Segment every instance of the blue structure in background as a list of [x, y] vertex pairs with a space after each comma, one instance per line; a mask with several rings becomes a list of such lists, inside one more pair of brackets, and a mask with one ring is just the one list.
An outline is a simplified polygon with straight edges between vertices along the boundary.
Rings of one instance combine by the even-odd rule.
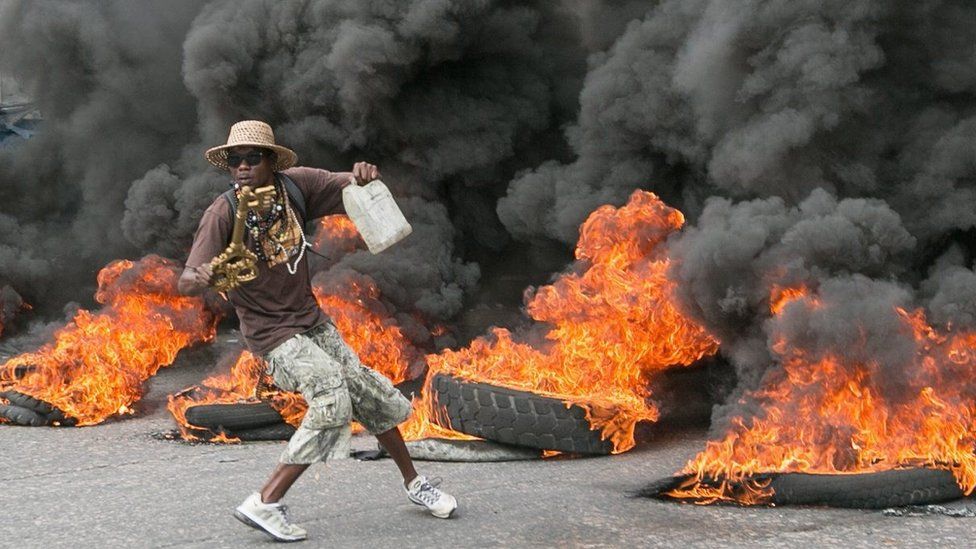
[[42, 119], [39, 112], [32, 102], [0, 104], [0, 148], [10, 147], [32, 138], [37, 132]]

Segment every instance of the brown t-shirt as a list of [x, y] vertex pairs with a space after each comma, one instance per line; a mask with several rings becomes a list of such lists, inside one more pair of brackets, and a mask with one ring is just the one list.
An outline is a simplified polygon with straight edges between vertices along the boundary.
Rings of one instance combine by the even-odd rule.
[[[294, 275], [290, 274], [284, 262], [270, 267], [263, 261], [257, 260], [258, 277], [228, 292], [228, 298], [236, 309], [245, 343], [254, 354], [263, 355], [294, 335], [304, 332], [329, 320], [317, 304], [311, 289], [307, 258], [303, 256]], [[345, 212], [342, 201], [342, 189], [352, 181], [351, 172], [336, 172], [304, 167], [295, 167], [282, 172], [293, 180], [304, 196], [306, 213], [309, 219]], [[189, 269], [209, 262], [228, 247], [233, 226], [233, 215], [230, 204], [224, 197], [218, 196], [203, 214], [186, 265]], [[253, 250], [255, 245], [245, 231], [245, 245]], [[305, 221], [296, 209], [295, 213], [302, 225]]]

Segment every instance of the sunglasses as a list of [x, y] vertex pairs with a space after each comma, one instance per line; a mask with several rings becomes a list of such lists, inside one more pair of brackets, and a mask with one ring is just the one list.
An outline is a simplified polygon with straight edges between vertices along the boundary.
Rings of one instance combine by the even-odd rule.
[[243, 160], [251, 167], [255, 166], [261, 163], [263, 157], [270, 155], [264, 151], [253, 151], [243, 155], [235, 153], [229, 153], [227, 156], [227, 163], [230, 168], [237, 168]]

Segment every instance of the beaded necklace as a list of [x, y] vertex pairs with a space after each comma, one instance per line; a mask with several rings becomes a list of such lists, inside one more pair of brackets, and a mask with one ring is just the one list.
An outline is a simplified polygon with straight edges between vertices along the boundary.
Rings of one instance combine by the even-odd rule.
[[[292, 222], [298, 229], [300, 240], [298, 256], [293, 265], [285, 259], [286, 266], [290, 274], [294, 275], [308, 245], [303, 231], [293, 210], [286, 202], [284, 190], [280, 182], [276, 180], [274, 202], [266, 213], [262, 216], [250, 208], [245, 217], [245, 227], [251, 235], [253, 240], [253, 251], [259, 260], [271, 266], [271, 260], [265, 252], [263, 242], [270, 244], [274, 257], [286, 251], [281, 242], [289, 235], [289, 226]], [[240, 188], [235, 182], [235, 190]], [[286, 259], [289, 254], [285, 253]]]
[[[269, 263], [270, 259], [265, 252], [261, 241], [267, 241], [271, 243], [275, 254], [279, 253], [283, 248], [279, 240], [286, 234], [288, 223], [288, 217], [284, 215], [285, 207], [282, 190], [276, 181], [275, 188], [275, 198], [273, 204], [263, 216], [253, 209], [249, 209], [245, 218], [245, 226], [254, 241], [253, 250], [259, 260]], [[279, 220], [283, 222], [279, 224], [278, 230], [272, 235], [272, 229]]]

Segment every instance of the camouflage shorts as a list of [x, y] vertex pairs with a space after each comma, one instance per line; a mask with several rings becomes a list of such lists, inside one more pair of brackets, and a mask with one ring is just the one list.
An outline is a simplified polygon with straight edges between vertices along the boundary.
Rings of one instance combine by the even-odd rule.
[[268, 371], [277, 386], [283, 390], [300, 392], [308, 404], [308, 410], [301, 424], [290, 440], [280, 459], [282, 463], [307, 464], [325, 460], [333, 448], [345, 438], [348, 439], [350, 418], [357, 421], [374, 435], [390, 430], [407, 419], [411, 411], [411, 403], [395, 388], [390, 380], [376, 371], [362, 365], [357, 355], [345, 342], [332, 324], [326, 324], [286, 340], [267, 354]]

